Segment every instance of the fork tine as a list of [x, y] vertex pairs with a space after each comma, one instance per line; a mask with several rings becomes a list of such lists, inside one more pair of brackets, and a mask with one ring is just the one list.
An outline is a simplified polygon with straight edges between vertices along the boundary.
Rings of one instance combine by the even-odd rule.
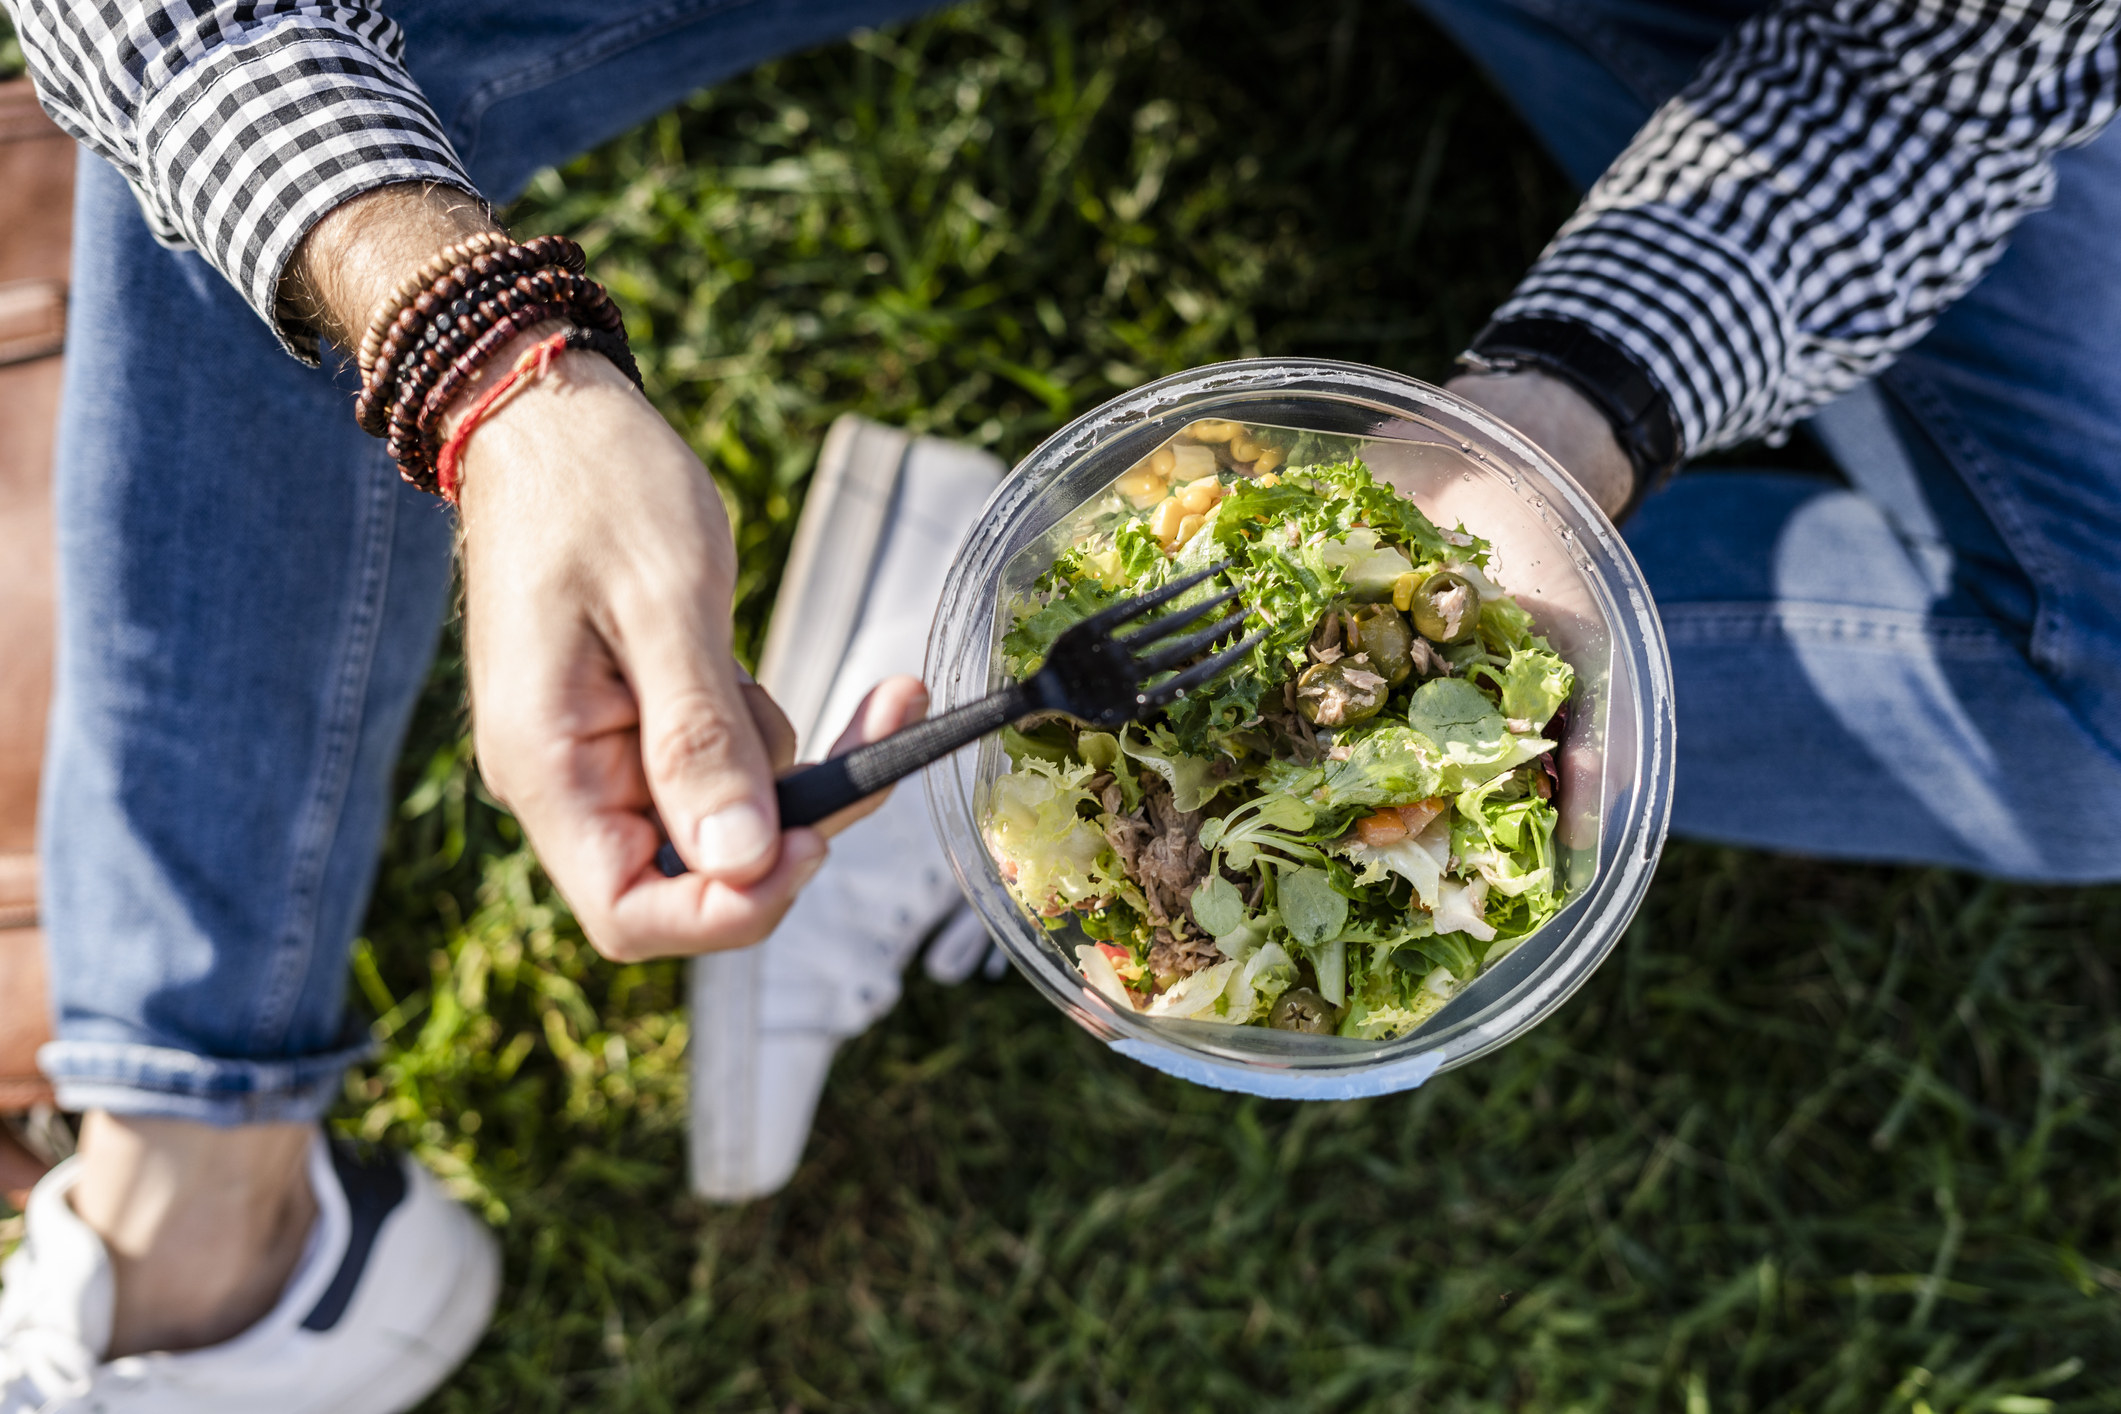
[[1211, 611], [1234, 600], [1241, 591], [1234, 587], [1195, 605], [1189, 606], [1154, 621], [1147, 627], [1121, 637], [1116, 640], [1120, 646], [1130, 652], [1189, 626]]
[[1249, 610], [1242, 608], [1208, 628], [1191, 635], [1139, 660], [1137, 664], [1138, 670], [1144, 673], [1160, 671], [1174, 667], [1215, 643], [1240, 626], [1248, 616]]
[[1169, 601], [1212, 576], [1230, 567], [1230, 561], [1224, 560], [1171, 583], [1155, 591], [1111, 606], [1081, 621], [1078, 627], [1086, 627], [1094, 632], [1108, 630], [1149, 610]]
[[1207, 682], [1236, 663], [1266, 636], [1266, 630], [1260, 630], [1206, 661], [1143, 692], [1139, 699], [1144, 707], [1167, 705], [1182, 693]]

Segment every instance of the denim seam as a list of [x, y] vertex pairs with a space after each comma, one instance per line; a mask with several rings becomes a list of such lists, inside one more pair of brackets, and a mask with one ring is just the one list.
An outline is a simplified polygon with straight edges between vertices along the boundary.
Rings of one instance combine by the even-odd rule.
[[150, 1115], [218, 1125], [314, 1121], [329, 1109], [337, 1093], [344, 1068], [372, 1051], [372, 1047], [348, 1048], [328, 1055], [274, 1062], [217, 1059], [140, 1044], [57, 1041], [40, 1048], [37, 1062], [51, 1079], [60, 1104], [71, 1109], [102, 1108], [129, 1115]]
[[340, 646], [315, 773], [296, 829], [288, 899], [270, 973], [252, 1029], [253, 1045], [272, 1051], [282, 1047], [301, 995], [304, 974], [315, 962], [318, 921], [332, 852], [350, 786], [358, 727], [376, 650], [392, 548], [390, 500], [394, 487], [384, 475], [371, 474], [361, 477], [359, 581], [340, 626]]
[[1917, 412], [1927, 431], [1934, 437], [2034, 587], [2035, 608], [2027, 654], [2034, 665], [2053, 677], [2067, 676], [2075, 655], [2067, 624], [2054, 610], [2060, 578], [2040, 536], [2026, 523], [2007, 483], [1979, 444], [1960, 423], [1942, 392], [1903, 362], [1883, 375], [1884, 385]]
[[1740, 643], [1770, 638], [1889, 647], [1920, 647], [1940, 657], [1959, 659], [2006, 658], [2022, 660], [2023, 654], [2009, 636], [1983, 620], [1930, 620], [1917, 615], [1885, 610], [1852, 610], [1841, 606], [1789, 604], [1764, 605], [1743, 601], [1724, 603], [1706, 602], [1661, 606], [1661, 617], [1668, 642], [1680, 644]]
[[744, 8], [757, 0], [666, 0], [585, 35], [569, 46], [547, 53], [511, 71], [487, 79], [462, 99], [448, 120], [449, 135], [467, 169], [475, 163], [484, 115], [500, 101], [534, 90], [607, 59], [705, 15]]
[[373, 1052], [372, 1043], [341, 1047], [331, 1052], [281, 1060], [237, 1059], [198, 1055], [168, 1047], [137, 1043], [61, 1039], [38, 1048], [38, 1066], [52, 1081], [85, 1081], [203, 1098], [257, 1096], [267, 1097], [331, 1079], [348, 1064]]

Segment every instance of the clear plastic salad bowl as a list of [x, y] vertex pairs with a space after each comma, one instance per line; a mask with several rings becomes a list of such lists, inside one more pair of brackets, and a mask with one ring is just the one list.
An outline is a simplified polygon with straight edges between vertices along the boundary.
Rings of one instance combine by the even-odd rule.
[[1577, 683], [1558, 757], [1556, 856], [1567, 899], [1559, 913], [1465, 987], [1445, 1008], [1410, 1033], [1385, 1042], [1149, 1016], [1110, 1001], [1077, 971], [1068, 946], [1080, 939], [1039, 926], [1017, 902], [997, 870], [979, 829], [988, 790], [1008, 761], [994, 737], [929, 769], [926, 786], [941, 836], [967, 898], [1020, 971], [1086, 1029], [1133, 1059], [1203, 1085], [1277, 1098], [1341, 1099], [1403, 1091], [1511, 1041], [1559, 1007], [1609, 953], [1644, 896], [1667, 831], [1674, 759], [1672, 694], [1666, 641], [1638, 567], [1608, 520], [1544, 453], [1503, 424], [1445, 390], [1384, 370], [1332, 361], [1271, 359], [1225, 363], [1160, 380], [1129, 392], [1062, 428], [1025, 459], [991, 497], [950, 572], [928, 648], [927, 673], [939, 711], [973, 700], [1001, 684], [999, 644], [1012, 605], [1111, 498], [1116, 480], [1198, 419], [1315, 434], [1355, 455], [1447, 529], [1458, 524], [1493, 543], [1489, 575], [1530, 612], [1539, 630], [1575, 669]]

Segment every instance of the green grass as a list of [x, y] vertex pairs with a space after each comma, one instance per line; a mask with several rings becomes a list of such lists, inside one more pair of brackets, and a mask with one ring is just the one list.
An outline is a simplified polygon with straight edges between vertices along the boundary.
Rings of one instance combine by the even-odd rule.
[[[1110, 1055], [1014, 979], [948, 991], [916, 980], [896, 1014], [842, 1053], [803, 1169], [784, 1196], [730, 1211], [684, 1196], [681, 972], [674, 963], [616, 969], [596, 959], [466, 770], [458, 664], [444, 656], [406, 757], [404, 806], [355, 971], [384, 1047], [338, 1112], [346, 1129], [415, 1149], [495, 1221], [509, 1252], [501, 1319], [433, 1410], [1571, 1409], [1996, 1411], [2121, 1409], [2120, 891], [2009, 887], [1942, 872], [1840, 868], [1678, 843], [1621, 951], [1565, 1010], [1513, 1048], [1401, 1098], [1302, 1107], [1195, 1090]], [[822, 429], [849, 408], [1020, 455], [1065, 418], [1135, 381], [1216, 358], [1289, 351], [1348, 356], [1435, 378], [1572, 204], [1564, 184], [1461, 56], [1392, 0], [1294, 6], [993, 2], [770, 67], [539, 181], [514, 219], [579, 234], [631, 313], [654, 394], [727, 488], [744, 554], [741, 641], [755, 647]]]

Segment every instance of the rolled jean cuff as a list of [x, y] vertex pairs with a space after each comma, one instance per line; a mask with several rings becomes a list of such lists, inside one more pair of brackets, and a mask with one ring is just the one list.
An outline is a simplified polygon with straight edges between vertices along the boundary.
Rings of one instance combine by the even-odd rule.
[[268, 1061], [208, 1058], [172, 1048], [119, 1042], [57, 1040], [40, 1047], [37, 1064], [53, 1084], [58, 1108], [74, 1112], [97, 1108], [122, 1116], [178, 1119], [224, 1126], [269, 1123], [314, 1122], [340, 1097], [345, 1068], [370, 1056], [373, 1047], [365, 1043], [318, 1055]]

